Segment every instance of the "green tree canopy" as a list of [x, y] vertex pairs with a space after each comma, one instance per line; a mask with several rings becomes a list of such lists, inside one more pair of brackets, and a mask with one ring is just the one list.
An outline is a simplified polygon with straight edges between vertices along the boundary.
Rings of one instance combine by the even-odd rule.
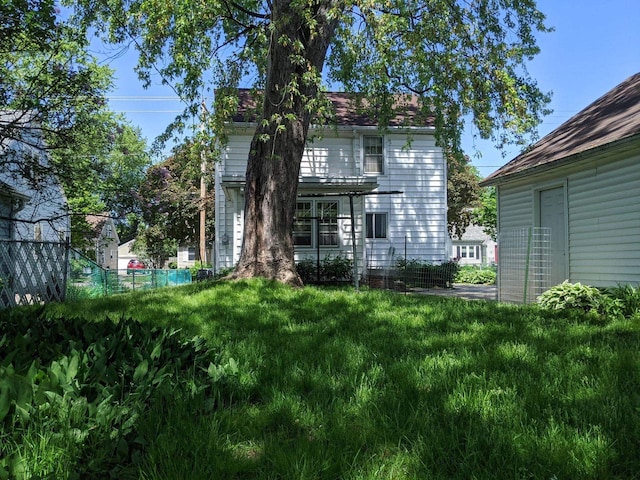
[[[96, 135], [101, 126], [109, 127], [100, 117], [107, 112], [104, 94], [111, 86], [111, 70], [103, 66], [99, 66], [87, 52], [87, 41], [84, 31], [62, 21], [53, 0], [7, 0], [0, 5], [0, 95], [0, 111], [5, 112], [0, 117], [0, 148], [14, 139], [29, 143], [31, 129], [37, 128], [42, 132], [46, 142], [32, 145], [40, 150], [52, 150], [73, 147], [91, 142], [100, 144], [105, 135]], [[0, 167], [6, 171], [12, 171], [35, 184], [39, 175], [53, 172], [58, 175], [72, 175], [75, 166], [67, 159], [55, 159], [44, 166], [37, 156], [15, 158], [3, 149], [0, 153]]]
[[497, 239], [497, 199], [495, 187], [484, 187], [481, 192], [479, 206], [473, 210], [473, 222], [483, 227], [485, 233], [495, 240]]
[[141, 208], [144, 225], [140, 234], [144, 235], [144, 229], [154, 229], [177, 244], [197, 245], [200, 237], [200, 223], [199, 212], [202, 205], [209, 214], [205, 226], [205, 238], [213, 240], [213, 189], [208, 185], [209, 194], [202, 200], [200, 195], [201, 161], [199, 152], [193, 143], [187, 143], [174, 149], [173, 155], [159, 164], [153, 166], [147, 171], [145, 179], [136, 195]]
[[93, 132], [96, 142], [86, 142], [52, 151], [52, 157], [61, 165], [66, 165], [65, 173], [59, 176], [67, 197], [71, 213], [71, 240], [74, 247], [83, 250], [88, 246], [93, 234], [92, 227], [85, 221], [85, 215], [90, 214], [96, 215], [107, 214], [114, 218], [121, 240], [134, 238], [140, 218], [141, 210], [137, 193], [145, 178], [146, 170], [152, 164], [148, 154], [146, 141], [142, 138], [140, 130], [129, 125], [122, 119], [108, 112], [98, 117], [103, 120]]
[[148, 84], [155, 72], [172, 85], [187, 104], [186, 115], [196, 115], [203, 92], [217, 91], [212, 125], [222, 139], [224, 121], [236, 110], [238, 85], [255, 87], [259, 118], [248, 161], [245, 194], [245, 228], [242, 252], [234, 277], [263, 276], [297, 284], [301, 282], [295, 270], [291, 229], [300, 164], [311, 118], [326, 109], [323, 80], [332, 85], [364, 96], [363, 108], [378, 118], [382, 128], [392, 116], [398, 94], [418, 95], [421, 112], [435, 118], [439, 146], [457, 153], [465, 119], [470, 117], [482, 137], [493, 137], [499, 145], [507, 141], [524, 142], [544, 114], [548, 99], [528, 73], [524, 63], [539, 52], [535, 33], [549, 31], [534, 0], [214, 0], [198, 2], [191, 0], [76, 0], [83, 25], [96, 25], [114, 42], [133, 42], [140, 51], [138, 74]]
[[449, 153], [447, 156], [447, 215], [449, 235], [453, 238], [460, 238], [473, 220], [473, 211], [478, 205], [480, 198], [481, 189], [479, 185], [479, 175], [476, 169], [471, 164], [468, 156], [459, 154]]

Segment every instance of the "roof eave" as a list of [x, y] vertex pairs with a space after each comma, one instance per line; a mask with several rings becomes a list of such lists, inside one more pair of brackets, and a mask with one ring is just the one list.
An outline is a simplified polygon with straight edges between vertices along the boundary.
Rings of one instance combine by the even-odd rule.
[[605, 151], [622, 147], [640, 140], [640, 132], [633, 135], [602, 145], [565, 157], [540, 165], [531, 167], [526, 169], [509, 174], [497, 175], [496, 177], [490, 178], [480, 181], [479, 185], [482, 187], [496, 186], [523, 178], [528, 176], [537, 174], [560, 167], [577, 163]]
[[[309, 128], [315, 130], [326, 129], [330, 130], [335, 129], [339, 131], [348, 131], [359, 130], [366, 131], [383, 130], [402, 131], [418, 133], [428, 133], [433, 134], [436, 130], [434, 126], [389, 125], [385, 127], [381, 127], [377, 125], [366, 125], [348, 124], [332, 125], [328, 124], [324, 125], [316, 124], [312, 124]], [[255, 122], [233, 122], [229, 124], [232, 131], [237, 130], [248, 130], [257, 128], [258, 124]]]

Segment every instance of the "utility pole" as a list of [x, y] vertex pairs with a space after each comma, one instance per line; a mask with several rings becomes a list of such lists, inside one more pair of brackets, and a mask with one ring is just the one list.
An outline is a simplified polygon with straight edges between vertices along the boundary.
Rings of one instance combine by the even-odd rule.
[[[201, 165], [200, 192], [199, 207], [199, 252], [200, 260], [202, 264], [206, 263], [207, 256], [206, 255], [206, 210], [205, 205], [207, 192], [206, 187], [205, 174], [206, 176], [206, 156], [204, 146], [204, 139], [201, 139], [201, 153], [200, 151]], [[202, 108], [201, 133], [204, 134], [205, 128], [205, 123], [206, 114], [208, 114], [204, 99], [203, 99], [201, 103]]]

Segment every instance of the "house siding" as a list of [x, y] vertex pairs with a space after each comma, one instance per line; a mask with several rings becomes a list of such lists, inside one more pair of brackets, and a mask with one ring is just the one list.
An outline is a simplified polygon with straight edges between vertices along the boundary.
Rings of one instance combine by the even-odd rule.
[[386, 140], [386, 149], [387, 167], [386, 174], [378, 177], [379, 191], [402, 191], [401, 195], [366, 196], [366, 213], [385, 212], [389, 213], [388, 239], [367, 241], [367, 252], [371, 263], [384, 265], [392, 262], [390, 255], [432, 262], [440, 262], [448, 259], [446, 223], [446, 170], [442, 153], [431, 136], [414, 137], [409, 146], [405, 135], [387, 135]]
[[[444, 261], [449, 258], [446, 211], [446, 164], [440, 148], [436, 147], [433, 135], [424, 133], [413, 134], [409, 145], [406, 134], [384, 134], [385, 172], [381, 175], [362, 175], [362, 135], [380, 135], [380, 130], [371, 127], [363, 129], [351, 128], [313, 132], [301, 163], [301, 183], [298, 190], [299, 195], [337, 192], [330, 186], [345, 182], [342, 191], [350, 191], [349, 183], [355, 180], [377, 182], [378, 186], [372, 191], [401, 191], [403, 194], [354, 196], [354, 203], [358, 266], [360, 270], [379, 262], [386, 266], [395, 260], [390, 254], [434, 262]], [[244, 222], [243, 215], [244, 196], [239, 186], [244, 178], [251, 139], [250, 131], [246, 130], [230, 136], [222, 156], [220, 166], [216, 171], [216, 252], [218, 269], [233, 266], [240, 254]], [[339, 247], [323, 247], [320, 256], [343, 254], [352, 258], [351, 226], [349, 200], [348, 196], [339, 196], [339, 203]], [[365, 240], [364, 213], [388, 213], [387, 239]], [[296, 260], [317, 256], [317, 249], [297, 247]], [[224, 232], [229, 236], [229, 245], [223, 245], [221, 241]]]
[[623, 283], [640, 283], [640, 191], [640, 155], [635, 155], [628, 158], [612, 162], [602, 159], [592, 168], [569, 176], [568, 182], [570, 279], [574, 282], [580, 282], [597, 286], [613, 286]]
[[640, 285], [640, 184], [640, 153], [608, 151], [574, 165], [556, 169], [515, 182], [505, 183], [498, 186], [499, 232], [515, 228], [536, 226], [535, 192], [553, 185], [565, 184], [567, 200], [567, 230], [568, 280], [601, 287], [623, 284]]
[[518, 228], [533, 226], [533, 199], [532, 190], [529, 185], [517, 185], [515, 186], [500, 186], [498, 190], [498, 210], [500, 211], [498, 229], [502, 232]]
[[530, 214], [531, 208], [531, 197], [529, 188], [521, 186], [517, 187], [509, 186], [499, 186], [497, 190], [498, 228], [499, 235], [498, 240], [499, 259], [498, 262], [498, 299], [505, 302], [519, 302], [523, 296], [516, 292], [516, 289], [510, 288], [507, 284], [512, 282], [504, 280], [506, 277], [504, 273], [505, 263], [502, 257], [502, 251], [504, 239], [503, 233], [519, 228], [530, 226], [531, 222]]
[[356, 148], [354, 144], [356, 140], [352, 134], [345, 137], [333, 135], [323, 136], [308, 144], [302, 157], [300, 175], [303, 177], [341, 177], [352, 176], [357, 174], [355, 162], [353, 160]]
[[[61, 190], [55, 187], [51, 187], [44, 193], [31, 191], [31, 200], [25, 207], [15, 215], [15, 226], [14, 239], [18, 240], [60, 242], [66, 241], [70, 236], [70, 227], [67, 219], [68, 212], [66, 208], [66, 201]], [[38, 239], [37, 230], [39, 228], [40, 234]]]
[[[18, 193], [29, 198], [22, 209], [13, 212], [11, 239], [16, 240], [58, 242], [64, 242], [70, 240], [70, 221], [67, 200], [58, 179], [51, 175], [41, 178], [36, 188], [28, 182], [21, 176], [19, 165], [10, 163], [0, 174], [0, 181], [10, 186]], [[19, 155], [32, 155], [38, 157], [43, 166], [48, 165], [48, 158], [46, 154], [36, 148], [16, 140], [11, 140], [6, 147], [0, 148], [0, 154], [13, 149]], [[27, 142], [44, 147], [43, 141], [38, 132], [34, 131], [30, 135]]]
[[245, 176], [248, 156], [250, 149], [251, 136], [245, 135], [235, 135], [230, 137], [228, 143], [225, 147], [224, 152], [224, 161], [223, 170], [225, 175], [235, 175], [243, 177]]

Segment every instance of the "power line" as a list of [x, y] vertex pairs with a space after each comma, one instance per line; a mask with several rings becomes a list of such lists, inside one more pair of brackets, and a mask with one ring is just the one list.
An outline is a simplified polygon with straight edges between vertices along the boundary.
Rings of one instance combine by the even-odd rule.
[[107, 96], [106, 98], [111, 101], [181, 101], [179, 97], [175, 96], [154, 96], [132, 95], [131, 96], [125, 95], [115, 95], [113, 96]]
[[175, 114], [182, 113], [182, 110], [114, 110], [115, 113], [170, 113]]

